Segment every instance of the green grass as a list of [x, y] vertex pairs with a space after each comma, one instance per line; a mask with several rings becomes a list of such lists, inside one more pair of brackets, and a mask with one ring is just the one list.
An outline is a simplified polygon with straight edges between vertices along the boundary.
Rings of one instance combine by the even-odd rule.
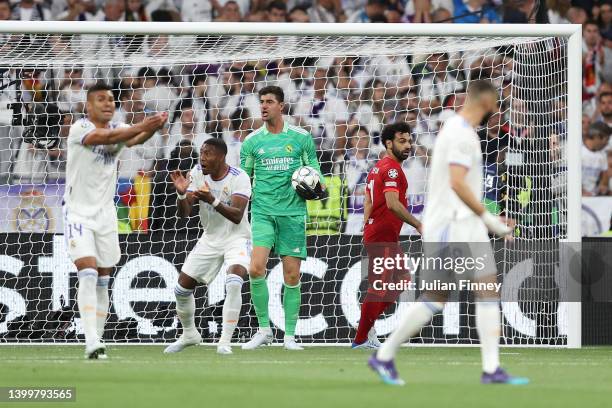
[[38, 346], [0, 346], [0, 386], [76, 386], [77, 402], [73, 403], [0, 404], [0, 406], [33, 407], [185, 407], [220, 408], [295, 407], [320, 408], [327, 407], [376, 408], [399, 407], [555, 407], [610, 407], [612, 403], [612, 348], [556, 349], [502, 348], [502, 363], [512, 374], [529, 376], [532, 383], [526, 386], [479, 385], [480, 357], [478, 348], [440, 348], [420, 347], [402, 349], [397, 361], [400, 373], [407, 382], [405, 387], [392, 387], [382, 384], [366, 366], [367, 352], [343, 347], [311, 347], [302, 352], [289, 352], [277, 347], [245, 352], [234, 346], [234, 355], [218, 356], [213, 347], [204, 346], [194, 347], [173, 355], [163, 355], [161, 346], [110, 346], [108, 361], [84, 361], [82, 347]]

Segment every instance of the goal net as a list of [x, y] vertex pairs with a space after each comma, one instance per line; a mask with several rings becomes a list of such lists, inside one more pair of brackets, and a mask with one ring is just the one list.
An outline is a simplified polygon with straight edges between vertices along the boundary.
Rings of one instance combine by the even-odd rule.
[[[493, 242], [500, 283], [504, 282], [502, 297], [503, 344], [568, 345], [572, 304], [559, 295], [567, 283], [557, 277], [564, 263], [559, 244], [576, 238], [572, 217], [576, 217], [572, 171], [571, 113], [569, 35], [495, 35], [496, 29], [476, 35], [459, 32], [444, 35], [432, 25], [412, 34], [374, 25], [346, 28], [353, 35], [330, 35], [327, 27], [294, 34], [286, 30], [256, 34], [260, 27], [212, 25], [208, 28], [159, 24], [111, 26], [82, 23], [44, 32], [40, 24], [32, 33], [22, 26], [0, 35], [0, 233], [0, 342], [72, 342], [84, 339], [76, 303], [77, 274], [67, 255], [61, 206], [65, 185], [66, 139], [70, 125], [85, 115], [86, 88], [99, 81], [112, 85], [117, 103], [114, 120], [133, 125], [154, 112], [169, 112], [169, 124], [143, 145], [124, 150], [120, 155], [116, 199], [122, 255], [110, 281], [111, 307], [104, 337], [107, 342], [168, 342], [181, 333], [176, 315], [173, 288], [183, 262], [201, 234], [196, 208], [189, 218], [178, 218], [175, 190], [168, 174], [174, 170], [188, 171], [197, 163], [199, 146], [209, 137], [223, 138], [228, 146], [227, 163], [238, 167], [241, 141], [261, 124], [257, 90], [266, 85], [278, 85], [285, 91], [286, 120], [311, 132], [330, 194], [329, 199], [308, 203], [308, 258], [302, 265], [302, 303], [296, 335], [305, 343], [349, 343], [354, 336], [366, 282], [361, 272], [361, 259], [364, 192], [367, 173], [384, 153], [379, 136], [384, 125], [404, 121], [412, 127], [413, 153], [402, 165], [408, 179], [409, 210], [418, 218], [427, 204], [426, 183], [437, 134], [443, 121], [463, 104], [470, 79], [490, 79], [499, 90], [500, 110], [479, 131], [483, 153], [485, 206], [493, 213], [507, 215], [517, 221], [515, 245]], [[477, 344], [473, 296], [461, 290], [412, 343]], [[225, 265], [213, 284], [196, 289], [196, 324], [206, 341], [217, 341], [221, 330], [221, 309], [224, 298]], [[284, 326], [281, 296], [282, 268], [278, 258], [269, 261], [270, 317], [279, 337]], [[246, 283], [240, 321], [233, 342], [249, 338], [258, 325]], [[388, 335], [411, 299], [404, 299], [377, 321], [376, 328], [380, 336]], [[419, 238], [407, 224], [402, 231], [404, 249], [417, 257], [422, 248]]]

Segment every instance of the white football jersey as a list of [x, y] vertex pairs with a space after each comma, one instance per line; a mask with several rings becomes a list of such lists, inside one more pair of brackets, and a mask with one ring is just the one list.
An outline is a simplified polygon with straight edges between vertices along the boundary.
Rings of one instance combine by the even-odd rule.
[[[70, 129], [67, 142], [66, 187], [64, 197], [65, 205], [70, 212], [85, 217], [93, 217], [105, 206], [114, 207], [114, 199], [117, 182], [117, 158], [124, 145], [120, 144], [87, 146], [82, 144], [83, 140], [91, 131], [95, 130], [95, 125], [85, 117], [74, 123]], [[128, 125], [111, 122], [109, 128], [128, 127]]]
[[[227, 174], [220, 180], [215, 181], [208, 175], [204, 175], [199, 164], [190, 171], [190, 184], [187, 191], [193, 192], [199, 189], [207, 183], [213, 196], [219, 199], [223, 204], [230, 205], [231, 201], [233, 195], [240, 195], [250, 200], [251, 194], [251, 186], [250, 179], [244, 171], [238, 168], [230, 166]], [[245, 210], [242, 221], [238, 224], [235, 224], [216, 211], [212, 205], [199, 200], [199, 205], [200, 221], [208, 242], [219, 243], [228, 241], [237, 238], [242, 238], [251, 239], [251, 234], [247, 211]]]
[[455, 114], [447, 119], [440, 131], [436, 140], [429, 174], [423, 222], [425, 230], [445, 225], [450, 222], [475, 215], [461, 200], [451, 187], [450, 178], [450, 164], [458, 164], [468, 169], [465, 180], [468, 186], [478, 201], [482, 201], [483, 190], [482, 155], [479, 138], [475, 130], [462, 116]]

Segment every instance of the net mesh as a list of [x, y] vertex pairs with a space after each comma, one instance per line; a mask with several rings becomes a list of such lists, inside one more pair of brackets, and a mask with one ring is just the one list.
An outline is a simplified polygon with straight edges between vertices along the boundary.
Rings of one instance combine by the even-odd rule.
[[[517, 241], [550, 243], [550, 250], [537, 253], [527, 248], [495, 246], [500, 278], [517, 274], [517, 259], [534, 259], [529, 279], [519, 282], [516, 291], [538, 289], [536, 300], [546, 299], [555, 286], [549, 282], [559, 261], [554, 245], [566, 235], [566, 139], [567, 43], [561, 38], [325, 36], [33, 35], [3, 35], [0, 44], [1, 87], [0, 98], [0, 229], [4, 237], [0, 257], [0, 341], [19, 342], [44, 341], [61, 342], [83, 339], [76, 303], [76, 270], [68, 258], [61, 210], [66, 165], [66, 139], [70, 126], [84, 115], [86, 87], [101, 80], [113, 86], [117, 104], [114, 121], [135, 125], [153, 112], [170, 112], [169, 124], [143, 145], [121, 151], [116, 198], [122, 256], [111, 280], [111, 307], [104, 340], [120, 342], [159, 342], [174, 339], [181, 328], [175, 315], [173, 289], [178, 272], [201, 232], [196, 208], [188, 219], [177, 217], [176, 194], [168, 173], [174, 170], [188, 171], [196, 164], [198, 147], [209, 137], [223, 138], [228, 145], [227, 163], [238, 167], [241, 141], [261, 124], [257, 90], [266, 85], [278, 85], [286, 92], [287, 120], [311, 131], [330, 193], [328, 201], [309, 203], [308, 260], [302, 266], [302, 305], [296, 334], [306, 343], [350, 343], [359, 317], [359, 301], [365, 286], [361, 278], [360, 259], [364, 193], [367, 173], [384, 154], [379, 135], [384, 125], [404, 120], [411, 126], [416, 147], [412, 156], [402, 164], [408, 179], [409, 210], [419, 218], [426, 203], [426, 181], [435, 139], [442, 122], [464, 102], [469, 79], [490, 78], [500, 91], [501, 109], [479, 133], [483, 152], [485, 204], [493, 213], [504, 213], [517, 220]], [[503, 341], [509, 344], [565, 344], [566, 333], [558, 303], [535, 301], [530, 293], [521, 301], [503, 303]], [[477, 343], [473, 297], [462, 291], [412, 342]], [[219, 339], [224, 292], [225, 264], [213, 284], [196, 289], [196, 324], [207, 342]], [[272, 323], [283, 330], [281, 298], [282, 268], [278, 258], [269, 261], [270, 312]], [[234, 340], [247, 340], [258, 325], [245, 284], [241, 317]], [[379, 335], [389, 334], [407, 303], [401, 302], [375, 323]], [[410, 252], [419, 253], [420, 243], [407, 224], [402, 232]]]

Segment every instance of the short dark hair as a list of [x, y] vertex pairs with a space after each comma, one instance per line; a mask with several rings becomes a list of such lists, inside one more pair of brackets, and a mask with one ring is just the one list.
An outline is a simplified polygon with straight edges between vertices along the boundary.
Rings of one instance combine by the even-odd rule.
[[93, 93], [100, 91], [113, 91], [113, 89], [111, 86], [104, 82], [96, 82], [96, 83], [90, 86], [87, 91], [87, 99]]
[[287, 7], [286, 3], [280, 0], [275, 0], [271, 2], [270, 2], [265, 10], [270, 11], [273, 9], [277, 9], [282, 10], [286, 12], [287, 11]]
[[600, 102], [602, 100], [603, 100], [604, 97], [608, 96], [612, 96], [612, 92], [602, 92], [599, 97]]
[[260, 98], [265, 95], [270, 94], [274, 95], [277, 101], [281, 103], [284, 103], [284, 94], [283, 89], [277, 86], [269, 85], [271, 86], [266, 86], [260, 89], [258, 93], [258, 94]]
[[383, 129], [381, 133], [381, 141], [386, 148], [386, 141], [393, 141], [396, 133], [411, 133], [411, 128], [407, 123], [403, 122], [399, 122], [388, 125], [386, 125]]
[[225, 155], [226, 155], [228, 150], [225, 142], [222, 138], [218, 138], [212, 137], [210, 138], [205, 140], [203, 144], [203, 146], [205, 145], [209, 145], [215, 147], [219, 151]]
[[597, 134], [598, 134], [604, 137], [609, 137], [611, 133], [611, 128], [605, 123], [601, 121], [597, 121], [590, 125], [588, 130], [588, 134], [591, 138]]
[[586, 28], [586, 26], [591, 25], [597, 27], [599, 31], [599, 26], [597, 22], [595, 20], [589, 19], [583, 24], [582, 29]]
[[478, 80], [473, 80], [469, 82], [467, 93], [471, 96], [475, 96], [477, 97], [482, 94], [487, 93], [493, 93], [497, 95], [499, 91], [495, 87], [491, 81], [483, 79], [476, 79]]

